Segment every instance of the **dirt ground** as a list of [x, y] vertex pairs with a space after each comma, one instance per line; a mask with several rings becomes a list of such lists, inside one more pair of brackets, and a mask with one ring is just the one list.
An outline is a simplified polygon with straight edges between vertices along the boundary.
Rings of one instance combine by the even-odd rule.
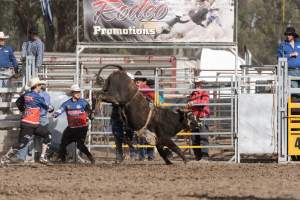
[[169, 200], [176, 199], [186, 199], [190, 200], [209, 199], [225, 200], [232, 199], [237, 200], [292, 199], [300, 199], [300, 165], [254, 164], [242, 164], [238, 165], [221, 162], [201, 163], [192, 161], [185, 165], [181, 162], [177, 162], [171, 166], [166, 166], [160, 161], [151, 162], [147, 161], [141, 162], [132, 162], [126, 161], [120, 165], [113, 164], [113, 162], [99, 163], [96, 166], [63, 164], [48, 166], [35, 165], [33, 166], [11, 166], [4, 168], [0, 168], [0, 199], [7, 200], [29, 199], [31, 200], [70, 199], [74, 200], [89, 199], [165, 199]]

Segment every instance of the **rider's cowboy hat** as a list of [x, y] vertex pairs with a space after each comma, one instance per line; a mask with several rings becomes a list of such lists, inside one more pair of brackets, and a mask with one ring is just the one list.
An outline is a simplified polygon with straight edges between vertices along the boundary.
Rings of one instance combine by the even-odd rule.
[[0, 39], [8, 39], [9, 37], [7, 34], [6, 36], [4, 32], [0, 32]]

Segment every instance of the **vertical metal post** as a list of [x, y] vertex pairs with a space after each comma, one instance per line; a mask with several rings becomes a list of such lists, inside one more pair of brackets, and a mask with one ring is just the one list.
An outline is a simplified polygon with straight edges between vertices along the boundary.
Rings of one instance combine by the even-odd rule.
[[[236, 163], [240, 163], [240, 158], [238, 142], [238, 108], [238, 71], [238, 47], [236, 46], [234, 47], [235, 53], [235, 78], [234, 91], [233, 91], [235, 99], [234, 102], [235, 102], [234, 107], [234, 130], [235, 148], [235, 161]], [[236, 37], [237, 39], [237, 36]]]
[[155, 106], [159, 106], [160, 105], [159, 94], [159, 79], [158, 74], [158, 70], [156, 67], [155, 72], [155, 89], [154, 104]]
[[79, 20], [80, 14], [80, 2], [81, 1], [77, 0], [77, 22], [76, 31], [77, 41], [77, 45], [80, 41], [79, 40], [79, 28], [80, 18]]
[[277, 98], [278, 106], [277, 122], [278, 132], [278, 163], [287, 162], [288, 160], [287, 143], [288, 145], [287, 136], [287, 112], [288, 94], [289, 86], [290, 88], [288, 77], [288, 72], [287, 59], [285, 58], [279, 58], [278, 62], [277, 71], [277, 76], [278, 84], [277, 88], [278, 94]]
[[77, 45], [76, 48], [76, 76], [75, 83], [78, 84], [79, 84], [80, 68], [80, 56], [81, 52], [84, 52], [82, 51], [86, 48], [79, 45]]

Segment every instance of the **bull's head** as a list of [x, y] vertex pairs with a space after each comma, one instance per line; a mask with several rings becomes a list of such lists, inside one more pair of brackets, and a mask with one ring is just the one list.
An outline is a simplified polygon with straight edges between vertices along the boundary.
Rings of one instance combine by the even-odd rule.
[[182, 110], [178, 109], [177, 111], [180, 115], [181, 116], [180, 120], [183, 126], [183, 130], [188, 131], [193, 130], [202, 126], [202, 122], [198, 122], [200, 121], [195, 117], [191, 111]]
[[100, 76], [102, 69], [99, 71], [97, 81], [98, 79], [98, 84], [103, 86], [101, 91], [98, 94], [98, 98], [102, 101], [116, 105], [127, 104], [134, 95], [137, 90], [137, 88], [134, 82], [121, 67], [117, 67], [121, 70], [115, 71], [106, 79], [104, 83], [103, 84], [103, 80]]

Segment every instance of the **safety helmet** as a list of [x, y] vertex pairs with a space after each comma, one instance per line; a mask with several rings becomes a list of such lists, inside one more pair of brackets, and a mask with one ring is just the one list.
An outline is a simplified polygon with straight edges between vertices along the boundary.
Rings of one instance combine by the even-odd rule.
[[74, 84], [70, 87], [70, 91], [73, 92], [80, 92], [81, 90], [78, 84]]

